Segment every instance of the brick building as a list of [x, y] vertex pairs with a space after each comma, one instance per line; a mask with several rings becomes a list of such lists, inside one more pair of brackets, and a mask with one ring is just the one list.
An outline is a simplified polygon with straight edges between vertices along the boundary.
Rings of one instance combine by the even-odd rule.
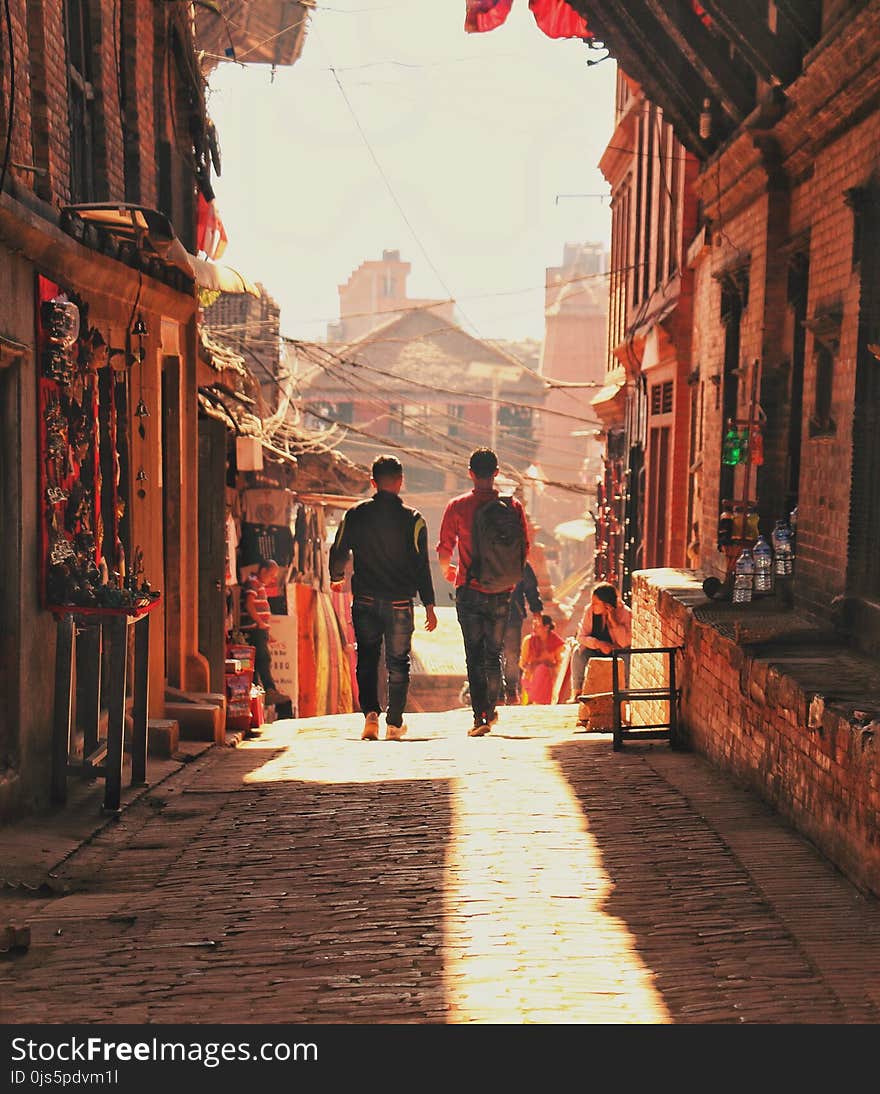
[[245, 358], [246, 365], [258, 382], [265, 412], [270, 413], [277, 408], [284, 391], [282, 372], [284, 368], [280, 326], [280, 306], [258, 282], [259, 297], [246, 294], [221, 293], [213, 303], [203, 309], [203, 324], [218, 336], [226, 345]]
[[[608, 257], [602, 244], [568, 244], [564, 247], [562, 264], [545, 270], [545, 331], [541, 354], [540, 373], [549, 385], [544, 405], [547, 412], [539, 416], [537, 464], [546, 479], [582, 488], [583, 493], [549, 486], [541, 493], [535, 516], [550, 531], [559, 524], [584, 517], [593, 506], [595, 479], [602, 446], [595, 430], [596, 416], [590, 405], [594, 390], [588, 385], [601, 386], [604, 373], [608, 301], [606, 270]], [[572, 416], [564, 419], [551, 412]]]
[[614, 131], [599, 165], [612, 189], [612, 233], [606, 385], [592, 398], [592, 408], [604, 425], [606, 443], [597, 504], [596, 577], [613, 580], [628, 592], [632, 572], [644, 566], [684, 565], [690, 527], [699, 517], [684, 518], [688, 508], [689, 467], [694, 463], [688, 418], [693, 385], [692, 338], [693, 273], [686, 264], [686, 248], [695, 231], [697, 204], [692, 188], [698, 160], [682, 146], [660, 108], [648, 101], [640, 84], [618, 69]]
[[338, 286], [340, 317], [338, 321], [328, 325], [327, 338], [329, 342], [346, 343], [354, 341], [370, 331], [381, 321], [399, 316], [409, 309], [426, 309], [451, 322], [454, 318], [454, 302], [414, 298], [408, 297], [407, 282], [412, 264], [401, 260], [399, 250], [384, 250], [380, 260], [366, 260], [352, 273], [345, 284]]
[[[381, 260], [363, 262], [340, 290], [340, 320], [328, 327], [329, 342], [290, 344], [307, 427], [330, 429], [342, 453], [368, 467], [375, 455], [386, 449], [399, 454], [406, 469], [405, 493], [426, 517], [431, 535], [437, 535], [444, 506], [450, 497], [470, 488], [466, 461], [471, 449], [484, 444], [496, 449], [509, 490], [526, 481], [525, 473], [538, 453], [534, 421], [545, 396], [534, 345], [482, 340], [464, 331], [454, 320], [454, 302], [413, 299], [405, 292], [410, 263], [402, 262], [398, 251], [385, 250]], [[527, 487], [524, 498], [529, 510], [535, 498]], [[446, 588], [438, 571], [437, 588]]]
[[[880, 6], [877, 0], [767, 0], [751, 6], [729, 0], [702, 0], [673, 7], [648, 0], [572, 0], [627, 75], [624, 97], [637, 94], [636, 116], [663, 144], [666, 124], [684, 150], [689, 184], [680, 265], [679, 330], [670, 334], [676, 361], [668, 374], [661, 343], [655, 381], [673, 383], [671, 404], [659, 388], [660, 418], [669, 407], [668, 520], [651, 474], [654, 377], [644, 323], [651, 309], [658, 343], [676, 313], [664, 314], [664, 279], [650, 280], [660, 261], [642, 201], [635, 234], [614, 235], [611, 311], [612, 343], [623, 334], [624, 361], [594, 405], [619, 432], [620, 444], [608, 456], [622, 460], [623, 544], [616, 573], [633, 579], [636, 644], [684, 643], [683, 716], [690, 743], [761, 792], [863, 887], [880, 892], [877, 682], [880, 504], [877, 236], [880, 221], [877, 148], [880, 144]], [[725, 499], [756, 506], [762, 532], [797, 506], [797, 556], [793, 585], [795, 611], [773, 601], [745, 609], [711, 606], [700, 587], [703, 576], [725, 577], [726, 559], [716, 548], [716, 528]], [[751, 421], [749, 444], [760, 431], [764, 459], [729, 465], [722, 460], [724, 434]], [[602, 163], [613, 187], [622, 177], [613, 160], [647, 150], [639, 137], [620, 132], [628, 104], [618, 101], [618, 131]], [[676, 569], [632, 571], [664, 563], [680, 568], [691, 521], [699, 522], [695, 575]], [[641, 161], [657, 173], [657, 155]], [[690, 295], [691, 325], [681, 304]], [[665, 545], [656, 537], [666, 518]]]
[[[0, 664], [4, 701], [0, 710], [0, 817], [46, 806], [50, 796], [56, 628], [49, 605], [87, 602], [99, 585], [94, 573], [128, 576], [141, 553], [144, 577], [163, 594], [150, 631], [149, 715], [162, 717], [167, 686], [182, 691], [217, 690], [217, 658], [205, 655], [199, 601], [224, 614], [200, 537], [205, 491], [200, 488], [198, 385], [215, 375], [200, 357], [198, 325], [199, 289], [255, 292], [240, 274], [205, 260], [204, 212], [213, 204], [211, 178], [219, 163], [216, 139], [205, 105], [205, 85], [191, 5], [132, 0], [8, 0], [0, 34], [0, 522], [7, 532], [0, 562]], [[279, 30], [277, 4], [250, 4], [254, 31]], [[305, 28], [302, 18], [298, 35], [272, 63], [286, 63], [298, 53]], [[98, 656], [83, 641], [76, 656], [78, 678]], [[235, 31], [240, 52], [257, 47], [244, 27]], [[72, 754], [82, 756], [82, 736], [73, 725]], [[204, 26], [223, 20], [206, 12]]]

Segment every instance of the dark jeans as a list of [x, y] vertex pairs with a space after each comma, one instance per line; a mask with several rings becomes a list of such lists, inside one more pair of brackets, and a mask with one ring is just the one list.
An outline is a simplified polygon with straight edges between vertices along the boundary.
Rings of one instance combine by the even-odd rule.
[[271, 659], [269, 651], [269, 632], [263, 629], [256, 628], [245, 632], [248, 643], [255, 648], [254, 667], [254, 682], [260, 684], [266, 692], [277, 690], [271, 674]]
[[[570, 701], [574, 700], [582, 691], [583, 681], [587, 666], [592, 657], [603, 657], [610, 659], [610, 655], [605, 655], [589, 647], [584, 647], [577, 645], [571, 655], [571, 686]], [[618, 651], [624, 666], [624, 679], [629, 680], [630, 660], [631, 656], [628, 652]]]
[[501, 656], [509, 610], [510, 592], [488, 594], [462, 585], [456, 591], [456, 610], [463, 637], [471, 703], [476, 721], [486, 721], [495, 716], [497, 702], [502, 690], [502, 673]]
[[380, 652], [384, 640], [385, 648], [385, 660], [388, 676], [388, 702], [386, 720], [388, 724], [398, 726], [402, 725], [409, 684], [411, 639], [414, 629], [413, 600], [392, 601], [356, 595], [352, 605], [352, 618], [357, 650], [357, 668], [356, 673], [361, 710], [364, 714], [382, 711], [378, 693], [378, 671]]
[[522, 619], [514, 622], [508, 621], [504, 634], [502, 657], [504, 688], [504, 695], [506, 702], [510, 704], [517, 703], [520, 698], [520, 687], [521, 673], [519, 665], [522, 643]]

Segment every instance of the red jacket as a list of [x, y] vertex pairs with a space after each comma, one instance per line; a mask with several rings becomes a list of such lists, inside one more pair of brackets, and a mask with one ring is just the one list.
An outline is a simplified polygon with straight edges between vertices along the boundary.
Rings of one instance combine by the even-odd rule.
[[[495, 489], [475, 489], [452, 499], [447, 505], [442, 518], [437, 551], [441, 567], [445, 570], [451, 562], [454, 549], [458, 547], [458, 561], [456, 579], [456, 588], [467, 584], [480, 591], [486, 591], [474, 580], [468, 582], [467, 574], [472, 561], [472, 528], [475, 511], [500, 493]], [[513, 506], [519, 513], [523, 528], [527, 556], [530, 548], [529, 531], [524, 509], [519, 501], [513, 498]]]

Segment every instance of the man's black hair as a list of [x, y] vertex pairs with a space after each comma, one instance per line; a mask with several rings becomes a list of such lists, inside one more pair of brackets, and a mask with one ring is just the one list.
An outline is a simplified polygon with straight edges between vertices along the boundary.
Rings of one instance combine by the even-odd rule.
[[476, 449], [471, 453], [469, 461], [469, 468], [477, 478], [484, 479], [490, 478], [498, 469], [498, 460], [494, 451], [490, 448], [482, 447]]
[[401, 463], [395, 456], [386, 454], [378, 457], [374, 460], [371, 470], [371, 477], [377, 484], [383, 481], [396, 480], [402, 477], [403, 473], [403, 468]]

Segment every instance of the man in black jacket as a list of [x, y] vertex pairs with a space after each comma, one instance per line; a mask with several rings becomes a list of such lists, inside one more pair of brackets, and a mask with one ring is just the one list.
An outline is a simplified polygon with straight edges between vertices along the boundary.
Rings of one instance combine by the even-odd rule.
[[414, 595], [418, 593], [426, 611], [425, 629], [430, 632], [436, 628], [435, 598], [428, 554], [426, 523], [419, 512], [404, 505], [399, 496], [403, 480], [403, 468], [396, 456], [382, 455], [372, 463], [371, 482], [376, 491], [373, 497], [350, 510], [342, 520], [330, 552], [330, 574], [333, 587], [341, 590], [347, 561], [353, 552], [352, 617], [357, 647], [357, 682], [361, 709], [366, 717], [362, 740], [377, 740], [379, 733], [378, 663], [383, 640], [388, 678], [388, 705], [386, 715], [386, 740], [399, 740], [407, 733], [403, 715], [409, 685], [411, 641], [414, 628]]
[[532, 615], [540, 617], [543, 612], [543, 602], [540, 596], [536, 573], [527, 561], [524, 567], [523, 576], [511, 595], [507, 624], [505, 630], [502, 658], [505, 704], [510, 705], [518, 704], [520, 700], [520, 681], [521, 673], [519, 665], [522, 642], [522, 625], [527, 613], [527, 606]]

